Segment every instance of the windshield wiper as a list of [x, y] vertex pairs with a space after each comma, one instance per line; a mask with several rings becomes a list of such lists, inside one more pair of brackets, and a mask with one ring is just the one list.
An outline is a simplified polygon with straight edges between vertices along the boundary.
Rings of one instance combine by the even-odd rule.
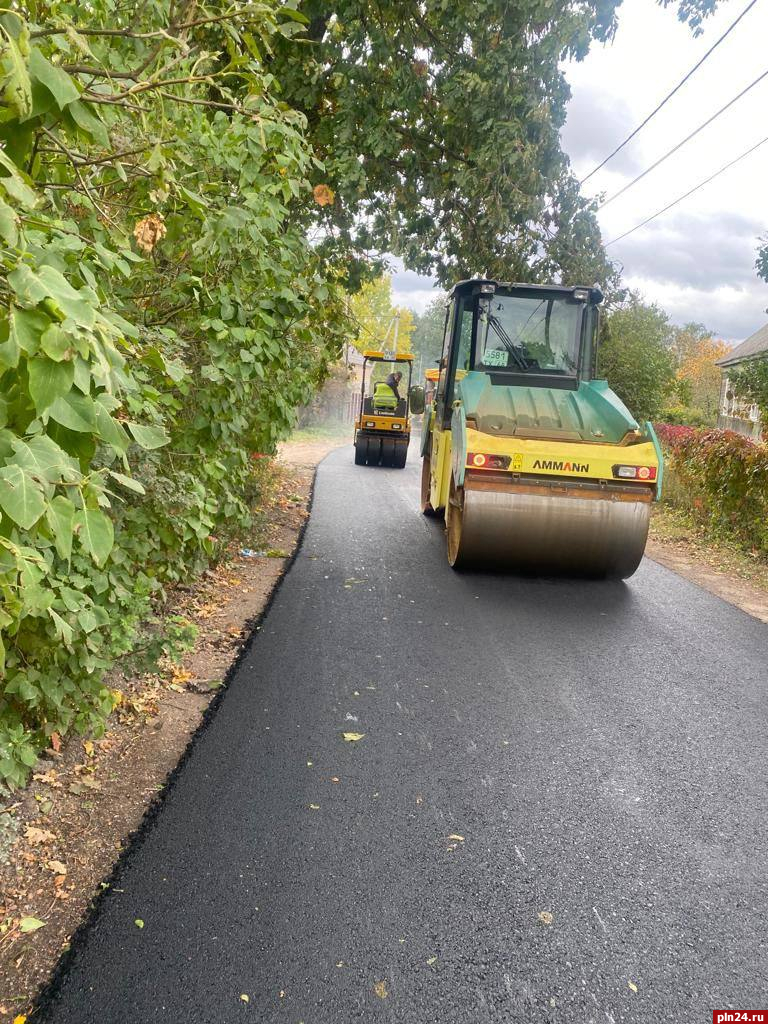
[[510, 353], [520, 369], [526, 372], [529, 368], [529, 364], [523, 354], [522, 347], [515, 344], [499, 320], [493, 314], [489, 312], [487, 316], [488, 324], [493, 327], [495, 332], [502, 342], [506, 350]]

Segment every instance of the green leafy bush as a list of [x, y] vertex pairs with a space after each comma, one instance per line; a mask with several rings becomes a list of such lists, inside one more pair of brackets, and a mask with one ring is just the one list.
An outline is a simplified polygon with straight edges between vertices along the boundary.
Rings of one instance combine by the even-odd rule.
[[709, 419], [702, 410], [694, 407], [682, 405], [674, 405], [662, 410], [660, 414], [661, 421], [668, 424], [683, 425], [694, 427], [701, 427], [710, 425]]
[[727, 537], [749, 550], [768, 556], [768, 445], [754, 443], [735, 432], [716, 430], [689, 430], [685, 428], [672, 428], [662, 440], [668, 448], [668, 461], [678, 483], [677, 493], [685, 493], [690, 510], [716, 536]]
[[269, 452], [292, 425], [295, 408], [310, 397], [338, 350], [345, 323], [337, 272], [328, 259], [322, 264], [306, 233], [313, 202], [308, 176], [320, 168], [305, 139], [305, 119], [280, 101], [264, 58], [274, 37], [291, 37], [304, 16], [274, 1], [212, 6], [192, 23], [175, 23], [171, 0], [161, 0], [143, 10], [141, 32], [135, 28], [131, 6], [103, 0], [83, 5], [56, 1], [0, 14], [0, 613], [0, 780], [19, 785], [53, 732], [98, 730], [114, 703], [102, 677], [114, 660], [136, 647], [137, 630], [166, 585], [197, 573], [248, 520], [261, 477], [252, 452]]
[[675, 367], [670, 348], [671, 329], [667, 315], [656, 305], [643, 303], [637, 295], [631, 294], [624, 306], [615, 309], [603, 320], [602, 335], [598, 355], [598, 371], [627, 406], [638, 421], [657, 418], [675, 385]]

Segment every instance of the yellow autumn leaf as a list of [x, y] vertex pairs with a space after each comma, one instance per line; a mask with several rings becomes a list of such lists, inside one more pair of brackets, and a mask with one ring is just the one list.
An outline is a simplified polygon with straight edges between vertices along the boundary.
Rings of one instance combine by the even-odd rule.
[[21, 1014], [16, 1016], [13, 1020], [12, 1024], [26, 1024], [27, 1020], [27, 1015]]
[[343, 739], [347, 742], [356, 742], [364, 738], [365, 734], [354, 732], [342, 732]]
[[93, 742], [88, 740], [84, 740], [82, 745], [87, 757], [93, 756], [95, 747]]
[[387, 986], [385, 981], [380, 981], [375, 983], [373, 987], [375, 993], [379, 998], [384, 999], [388, 997], [388, 993]]
[[168, 232], [161, 214], [153, 213], [136, 221], [133, 233], [139, 248], [146, 253], [151, 253], [155, 247]]
[[628, 984], [629, 988], [634, 992], [632, 993], [636, 993], [638, 992], [638, 988], [636, 984], [629, 980]]
[[464, 842], [464, 837], [460, 835], [456, 834], [452, 834], [447, 838], [451, 841], [460, 842]]
[[316, 804], [311, 804], [309, 805], [309, 809], [314, 810], [319, 810], [320, 806]]
[[332, 205], [335, 199], [335, 194], [331, 188], [324, 184], [319, 184], [313, 188], [313, 195], [316, 202], [319, 206]]
[[250, 999], [250, 997], [246, 994], [244, 993], [240, 995], [240, 1000], [244, 1002], [245, 1003], [249, 1003]]
[[542, 911], [537, 914], [539, 920], [546, 925], [551, 925], [553, 922], [553, 914], [548, 911]]

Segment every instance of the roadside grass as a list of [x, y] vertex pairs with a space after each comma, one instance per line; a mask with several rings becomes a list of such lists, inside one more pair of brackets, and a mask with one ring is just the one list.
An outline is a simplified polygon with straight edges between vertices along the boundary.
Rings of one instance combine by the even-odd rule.
[[761, 558], [759, 554], [746, 551], [735, 543], [721, 538], [714, 538], [687, 508], [678, 506], [667, 501], [663, 501], [653, 507], [650, 536], [658, 542], [679, 546], [684, 545], [718, 571], [732, 575], [749, 582], [768, 593], [768, 562]]
[[346, 424], [335, 421], [329, 421], [320, 425], [298, 428], [288, 437], [287, 442], [309, 443], [313, 442], [334, 441], [352, 437], [353, 429], [352, 424]]

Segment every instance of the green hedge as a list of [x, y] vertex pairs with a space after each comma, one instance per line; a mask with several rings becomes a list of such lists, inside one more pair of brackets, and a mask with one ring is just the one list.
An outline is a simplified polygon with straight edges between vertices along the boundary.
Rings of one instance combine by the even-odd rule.
[[[310, 178], [323, 172], [306, 140], [304, 118], [279, 99], [266, 59], [272, 38], [294, 34], [304, 17], [276, 0], [225, 5], [174, 32], [172, 0], [160, 0], [142, 9], [141, 33], [135, 34], [133, 4], [96, 0], [87, 5], [55, 1], [0, 15], [0, 781], [20, 785], [53, 733], [99, 729], [114, 704], [103, 673], [134, 646], [138, 627], [168, 584], [187, 580], [216, 557], [228, 537], [247, 525], [259, 484], [253, 453], [271, 452], [293, 423], [294, 409], [311, 396], [338, 351], [345, 324], [339, 281], [308, 238], [315, 204]], [[77, 30], [87, 15], [88, 37]]]
[[729, 538], [748, 550], [768, 557], [768, 445], [754, 442], [734, 432], [718, 430], [697, 430], [659, 425], [657, 431], [667, 451], [669, 466], [676, 479], [676, 501], [680, 501], [681, 491], [688, 498], [686, 503], [696, 517], [714, 535]]

